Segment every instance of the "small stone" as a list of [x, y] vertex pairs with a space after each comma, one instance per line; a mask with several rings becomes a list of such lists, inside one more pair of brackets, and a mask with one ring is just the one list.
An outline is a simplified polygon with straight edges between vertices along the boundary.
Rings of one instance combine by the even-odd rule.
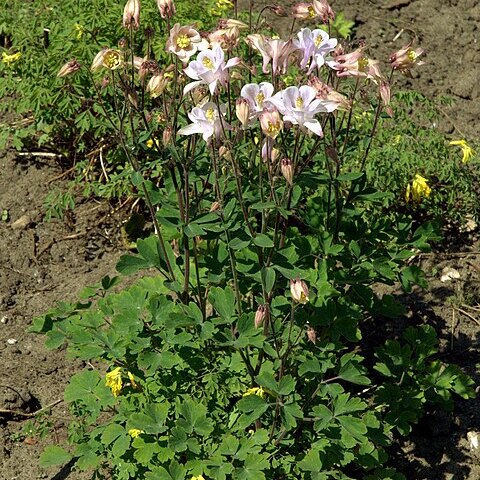
[[15, 345], [18, 341], [18, 340], [13, 338], [9, 338], [8, 340], [7, 338], [7, 344], [11, 345]]
[[30, 225], [31, 221], [30, 217], [28, 215], [24, 215], [17, 219], [16, 221], [12, 223], [11, 228], [17, 230], [21, 230], [25, 229]]
[[0, 323], [5, 324], [8, 322], [8, 317], [6, 316], [2, 316], [0, 319]]
[[473, 431], [469, 431], [468, 433], [467, 431], [467, 438], [469, 442], [469, 445], [472, 450], [474, 449], [478, 449], [479, 447], [479, 443], [478, 432]]

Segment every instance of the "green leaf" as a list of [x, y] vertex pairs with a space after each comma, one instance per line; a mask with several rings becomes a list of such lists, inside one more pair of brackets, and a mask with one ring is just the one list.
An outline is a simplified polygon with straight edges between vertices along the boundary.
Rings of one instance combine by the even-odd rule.
[[156, 441], [150, 442], [146, 442], [142, 437], [137, 437], [133, 442], [133, 447], [135, 448], [134, 457], [140, 464], [144, 466], [148, 466], [153, 457], [153, 455], [161, 451], [161, 448]]
[[278, 385], [278, 389], [277, 393], [283, 396], [288, 395], [294, 391], [296, 383], [295, 379], [290, 375], [284, 375], [286, 376], [282, 377]]
[[303, 471], [312, 472], [320, 472], [322, 469], [322, 463], [320, 459], [319, 450], [312, 449], [306, 454], [302, 460], [298, 463], [298, 467]]
[[64, 398], [66, 402], [72, 402], [76, 400], [85, 399], [93, 394], [95, 389], [101, 380], [98, 372], [93, 370], [87, 370], [74, 375], [73, 375], [68, 386], [65, 388]]
[[253, 239], [253, 243], [258, 246], [264, 248], [272, 248], [274, 245], [273, 240], [265, 234], [257, 233]]
[[67, 451], [60, 447], [55, 445], [50, 445], [52, 446], [47, 446], [43, 452], [40, 456], [39, 463], [40, 467], [45, 468], [62, 465], [66, 463], [71, 460], [72, 456]]
[[263, 267], [261, 271], [262, 279], [263, 282], [265, 286], [266, 292], [269, 293], [273, 290], [275, 284], [276, 276], [275, 269], [272, 267]]
[[107, 425], [103, 432], [101, 436], [101, 440], [102, 444], [107, 445], [111, 444], [115, 440], [120, 436], [125, 434], [125, 429], [117, 423], [113, 423], [108, 425]]
[[260, 407], [263, 407], [266, 403], [264, 399], [257, 395], [253, 394], [244, 397], [237, 402], [237, 407], [240, 412], [247, 413], [251, 412], [255, 410]]
[[234, 321], [235, 307], [235, 298], [233, 289], [229, 288], [223, 289], [219, 287], [215, 287], [217, 288], [212, 288], [209, 294], [209, 299], [213, 306], [217, 312], [226, 322], [231, 323]]
[[122, 255], [119, 261], [116, 266], [118, 272], [124, 275], [130, 275], [137, 272], [137, 271], [147, 269], [151, 266], [148, 261], [141, 257], [136, 255]]
[[133, 185], [137, 187], [141, 186], [144, 180], [143, 176], [140, 172], [136, 171], [131, 174], [131, 181]]

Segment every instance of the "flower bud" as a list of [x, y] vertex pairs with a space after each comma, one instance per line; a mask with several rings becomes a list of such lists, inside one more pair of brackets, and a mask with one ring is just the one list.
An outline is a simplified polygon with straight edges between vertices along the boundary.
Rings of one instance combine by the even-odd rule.
[[269, 5], [268, 7], [271, 12], [280, 17], [288, 17], [288, 13], [286, 9], [279, 5], [275, 4], [273, 5]]
[[290, 279], [290, 289], [292, 297], [294, 301], [299, 303], [304, 304], [308, 303], [309, 299], [309, 290], [307, 284], [302, 280], [297, 277], [296, 279]]
[[307, 335], [308, 341], [312, 342], [314, 344], [316, 343], [317, 337], [315, 330], [310, 326], [308, 326], [307, 331]]
[[103, 62], [105, 53], [109, 50], [108, 48], [104, 47], [95, 56], [90, 69], [93, 72], [98, 70], [103, 66]]
[[275, 139], [283, 129], [283, 122], [278, 111], [276, 110], [264, 110], [260, 113], [259, 117], [262, 130], [265, 135], [273, 139]]
[[288, 184], [291, 186], [293, 185], [293, 175], [294, 177], [293, 166], [291, 160], [288, 158], [284, 158], [281, 162], [281, 171]]
[[147, 85], [146, 90], [151, 96], [152, 98], [156, 98], [161, 95], [164, 91], [168, 83], [168, 81], [162, 73], [157, 75], [153, 75], [150, 79]]
[[166, 126], [163, 132], [162, 137], [163, 145], [166, 146], [170, 143], [172, 137], [173, 131], [172, 127], [170, 126]]
[[250, 105], [248, 101], [244, 98], [238, 98], [236, 102], [236, 115], [244, 128], [249, 122], [250, 114]]
[[268, 312], [268, 306], [266, 305], [259, 305], [255, 314], [255, 321], [254, 319], [255, 328], [259, 328], [264, 325], [263, 324]]
[[81, 67], [80, 63], [75, 59], [73, 59], [64, 65], [63, 65], [57, 74], [57, 77], [64, 77], [74, 73], [74, 72], [78, 71]]
[[161, 18], [165, 19], [170, 18], [172, 18], [175, 14], [176, 13], [176, 9], [173, 1], [171, 0], [157, 0], [157, 4], [160, 14]]
[[139, 29], [140, 4], [140, 0], [127, 0], [124, 10], [123, 19], [123, 24], [124, 28], [130, 28]]
[[230, 151], [226, 146], [222, 145], [219, 149], [219, 154], [220, 158], [223, 158], [230, 162], [232, 161], [232, 156]]
[[321, 19], [324, 23], [328, 23], [329, 20], [335, 20], [335, 14], [333, 10], [326, 0], [313, 0], [313, 8], [315, 12]]
[[143, 61], [143, 59], [140, 60], [142, 60], [138, 70], [139, 78], [141, 80], [149, 73], [153, 74], [158, 73], [158, 66], [157, 62], [153, 60], [149, 60]]
[[216, 201], [211, 204], [211, 206], [209, 212], [213, 212], [219, 210], [221, 207], [221, 203], [217, 201]]

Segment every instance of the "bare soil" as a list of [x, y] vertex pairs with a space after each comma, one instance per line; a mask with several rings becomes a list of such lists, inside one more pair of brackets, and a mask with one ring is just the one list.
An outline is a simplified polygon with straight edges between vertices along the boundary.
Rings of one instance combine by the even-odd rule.
[[[8, 211], [8, 219], [0, 222], [0, 480], [66, 479], [75, 480], [86, 478], [66, 468], [60, 471], [46, 471], [39, 468], [37, 459], [47, 443], [66, 443], [68, 414], [62, 401], [64, 388], [71, 374], [82, 366], [67, 358], [65, 351], [46, 351], [43, 337], [25, 332], [34, 317], [43, 314], [58, 301], [74, 300], [80, 289], [97, 282], [106, 274], [114, 275], [116, 262], [124, 251], [120, 237], [121, 213], [112, 214], [110, 205], [92, 201], [81, 203], [66, 221], [45, 222], [43, 204], [46, 193], [53, 188], [65, 188], [65, 179], [54, 179], [63, 172], [55, 159], [38, 157], [21, 157], [11, 151], [0, 155], [0, 213]], [[443, 106], [444, 115], [438, 127], [453, 138], [478, 139], [480, 48], [480, 3], [475, 0], [337, 0], [333, 7], [357, 22], [356, 37], [366, 39], [373, 57], [384, 58], [416, 36], [418, 45], [426, 48], [425, 65], [414, 73], [414, 79], [401, 80], [404, 84], [440, 101], [440, 96], [449, 95], [455, 101], [451, 107]], [[427, 322], [435, 326], [441, 339], [441, 358], [446, 362], [457, 363], [478, 382], [478, 360], [480, 333], [480, 313], [463, 306], [480, 304], [480, 243], [474, 232], [436, 254], [420, 257], [417, 261], [426, 271], [430, 281], [430, 289], [402, 298], [409, 308], [409, 314], [393, 330], [414, 323]], [[408, 441], [399, 439], [393, 455], [394, 464], [410, 480], [480, 480], [480, 450], [471, 450], [468, 444], [467, 431], [480, 430], [480, 400], [458, 401], [452, 415], [433, 411], [415, 429]], [[51, 424], [46, 426], [51, 435], [41, 439], [25, 430], [32, 419], [27, 415], [53, 404]], [[460, 272], [460, 280], [442, 283], [438, 275], [446, 265]], [[465, 313], [452, 309], [452, 297]], [[23, 217], [25, 225], [19, 227], [15, 222]]]

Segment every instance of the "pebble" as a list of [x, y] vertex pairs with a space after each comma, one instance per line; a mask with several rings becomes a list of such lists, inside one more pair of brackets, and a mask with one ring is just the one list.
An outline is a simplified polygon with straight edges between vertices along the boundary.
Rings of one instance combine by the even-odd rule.
[[8, 317], [6, 316], [4, 316], [0, 318], [0, 323], [5, 324], [8, 322]]
[[8, 340], [7, 338], [7, 344], [11, 345], [15, 345], [16, 344], [18, 340], [13, 338], [9, 338]]
[[24, 215], [17, 219], [16, 221], [12, 223], [11, 228], [17, 230], [21, 230], [25, 229], [30, 225], [31, 221], [30, 217], [28, 215]]

